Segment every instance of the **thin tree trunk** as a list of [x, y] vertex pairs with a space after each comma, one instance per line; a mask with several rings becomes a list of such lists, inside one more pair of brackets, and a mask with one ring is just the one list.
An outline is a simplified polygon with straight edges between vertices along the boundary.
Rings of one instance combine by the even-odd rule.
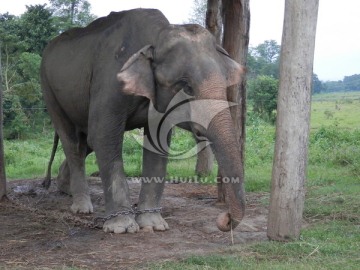
[[222, 27], [221, 8], [222, 10], [221, 0], [208, 0], [207, 4], [206, 19], [206, 27], [215, 37], [218, 44], [221, 44], [222, 38]]
[[72, 0], [71, 2], [70, 13], [70, 18], [71, 28], [74, 24], [74, 18], [75, 14], [74, 16], [75, 12], [76, 0]]
[[275, 152], [274, 157], [268, 226], [267, 235], [271, 240], [286, 241], [299, 238], [302, 222], [305, 194], [305, 186], [308, 146], [310, 114], [311, 88], [318, 6], [319, 0], [286, 0], [280, 63], [280, 81], [278, 99]]
[[[247, 59], [249, 40], [250, 18], [249, 0], [227, 0], [223, 2], [223, 21], [224, 25], [223, 46], [228, 52], [231, 57], [243, 66], [247, 66]], [[238, 106], [231, 107], [231, 113], [235, 125], [237, 140], [239, 141], [241, 154], [241, 164], [238, 165], [242, 167], [243, 174], [244, 172], [245, 134], [246, 110], [246, 79], [244, 76], [239, 84], [228, 88], [228, 100], [237, 103]], [[219, 175], [218, 184], [218, 195], [221, 196], [221, 189], [223, 189], [221, 182], [221, 170], [219, 170], [218, 177]], [[240, 176], [244, 179], [244, 175]]]
[[3, 96], [3, 92], [2, 75], [1, 54], [1, 43], [0, 46], [0, 200], [2, 200], [6, 195], [6, 181], [5, 164], [4, 153], [3, 134], [3, 100], [2, 102]]

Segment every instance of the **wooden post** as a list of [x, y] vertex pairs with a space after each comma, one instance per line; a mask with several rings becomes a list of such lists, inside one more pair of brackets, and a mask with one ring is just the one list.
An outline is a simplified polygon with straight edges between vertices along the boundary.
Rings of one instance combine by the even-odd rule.
[[267, 235], [271, 240], [286, 241], [299, 238], [302, 221], [304, 202], [309, 130], [312, 75], [318, 7], [319, 0], [286, 0], [280, 62], [280, 78], [277, 113], [276, 139], [272, 178], [272, 184]]
[[3, 134], [3, 94], [2, 75], [1, 54], [1, 42], [0, 44], [0, 201], [5, 197], [6, 197], [6, 183], [5, 164], [4, 153]]
[[[224, 26], [223, 45], [224, 49], [228, 51], [229, 55], [235, 60], [243, 66], [247, 66], [247, 59], [249, 40], [250, 18], [249, 0], [223, 0], [223, 22]], [[236, 103], [239, 105], [230, 108], [240, 146], [241, 156], [241, 166], [243, 174], [241, 176], [243, 180], [244, 178], [245, 128], [246, 116], [246, 79], [244, 76], [239, 84], [228, 88], [228, 100]], [[218, 196], [221, 195], [222, 184], [218, 182]], [[221, 172], [219, 169], [219, 179], [221, 179]]]

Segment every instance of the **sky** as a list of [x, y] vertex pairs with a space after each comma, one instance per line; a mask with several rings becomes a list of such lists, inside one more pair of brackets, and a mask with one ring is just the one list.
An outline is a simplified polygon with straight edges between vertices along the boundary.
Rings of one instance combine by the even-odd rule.
[[[333, 80], [342, 80], [344, 76], [356, 74], [360, 74], [360, 34], [359, 30], [360, 24], [360, 0], [320, 0], [317, 29], [314, 65], [314, 71], [322, 81]], [[255, 46], [267, 40], [274, 39], [279, 45], [281, 42], [284, 8], [284, 0], [250, 0], [251, 23], [250, 24], [250, 46]], [[92, 0], [88, 0], [92, 8], [92, 13], [99, 17], [108, 15], [111, 11], [118, 11], [141, 7], [144, 8], [156, 8], [162, 11], [172, 24], [178, 24], [187, 22], [193, 7], [193, 0]], [[0, 13], [4, 13], [8, 12], [14, 15], [20, 15], [26, 11], [25, 5], [31, 5], [48, 3], [48, 0], [0, 0]]]

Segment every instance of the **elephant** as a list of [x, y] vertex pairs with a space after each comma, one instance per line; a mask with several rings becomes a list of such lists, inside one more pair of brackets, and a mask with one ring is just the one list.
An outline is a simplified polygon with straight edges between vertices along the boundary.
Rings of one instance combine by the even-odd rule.
[[[85, 159], [89, 153], [94, 152], [98, 163], [105, 197], [105, 211], [108, 216], [113, 217], [104, 222], [103, 228], [104, 232], [125, 233], [133, 233], [139, 231], [161, 231], [168, 230], [169, 226], [159, 211], [146, 211], [146, 209], [159, 209], [165, 181], [150, 181], [142, 182], [137, 209], [140, 211], [137, 215], [131, 214], [132, 205], [130, 200], [128, 184], [126, 180], [122, 155], [123, 137], [125, 131], [144, 127], [144, 138], [150, 138], [152, 127], [149, 121], [149, 115], [151, 108], [163, 114], [176, 95], [182, 93], [193, 100], [215, 100], [227, 102], [227, 87], [238, 83], [244, 75], [246, 69], [229, 57], [227, 52], [217, 44], [212, 34], [202, 27], [194, 24], [172, 25], [158, 9], [135, 9], [121, 12], [111, 12], [108, 16], [97, 19], [84, 28], [74, 28], [63, 33], [49, 42], [44, 50], [41, 65], [41, 82], [44, 99], [55, 130], [62, 144], [66, 159], [63, 165], [64, 175], [69, 178], [72, 200], [71, 211], [75, 213], [93, 213], [93, 208], [85, 175]], [[207, 105], [202, 113], [190, 106], [187, 112], [191, 120], [183, 125], [198, 138], [204, 137], [212, 143], [216, 159], [223, 172], [223, 176], [238, 180], [229, 182], [225, 185], [228, 206], [228, 210], [217, 217], [217, 225], [220, 230], [227, 231], [237, 226], [242, 220], [245, 210], [245, 194], [240, 163], [240, 150], [229, 108], [221, 109], [213, 118], [207, 128], [191, 121], [200, 114], [211, 114], [216, 108]], [[169, 155], [155, 151], [144, 146], [142, 176], [164, 179]], [[122, 211], [128, 211], [130, 214], [116, 215]], [[169, 145], [171, 138], [169, 134], [165, 139]]]

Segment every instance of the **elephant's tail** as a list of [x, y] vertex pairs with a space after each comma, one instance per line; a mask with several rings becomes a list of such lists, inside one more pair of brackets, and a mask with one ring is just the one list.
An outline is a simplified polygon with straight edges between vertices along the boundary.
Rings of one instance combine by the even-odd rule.
[[51, 183], [51, 170], [52, 164], [54, 160], [58, 145], [59, 141], [59, 136], [55, 130], [53, 142], [53, 146], [50, 159], [48, 164], [47, 171], [46, 175], [41, 185], [47, 189], [50, 187]]

